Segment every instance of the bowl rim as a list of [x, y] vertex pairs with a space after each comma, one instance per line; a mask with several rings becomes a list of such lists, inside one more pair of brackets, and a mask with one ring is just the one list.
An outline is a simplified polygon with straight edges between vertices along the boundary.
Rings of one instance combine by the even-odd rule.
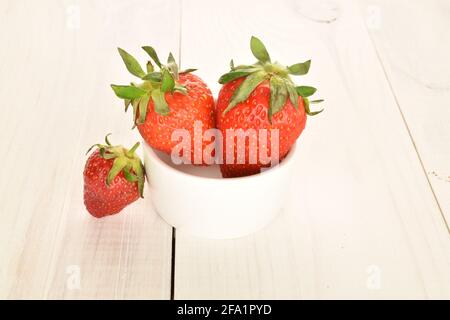
[[143, 140], [144, 163], [145, 161], [145, 154], [146, 154], [154, 159], [158, 166], [164, 168], [164, 170], [171, 172], [173, 174], [181, 176], [179, 177], [190, 178], [196, 180], [205, 180], [222, 182], [223, 181], [228, 181], [232, 182], [241, 181], [246, 181], [250, 180], [261, 179], [280, 170], [282, 170], [290, 164], [293, 160], [295, 154], [298, 148], [296, 141], [289, 151], [286, 157], [279, 163], [273, 167], [258, 174], [250, 175], [251, 176], [237, 177], [226, 178], [204, 177], [195, 175], [187, 173], [172, 167], [163, 161], [155, 152], [156, 151]]

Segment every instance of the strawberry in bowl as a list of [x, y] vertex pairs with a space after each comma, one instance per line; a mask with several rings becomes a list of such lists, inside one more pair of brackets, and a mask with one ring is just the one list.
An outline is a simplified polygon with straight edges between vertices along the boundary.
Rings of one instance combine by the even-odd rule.
[[[220, 77], [219, 83], [223, 84], [218, 97], [216, 108], [216, 119], [217, 127], [223, 134], [223, 149], [226, 154], [224, 162], [221, 166], [222, 177], [235, 177], [246, 176], [259, 173], [262, 168], [271, 166], [274, 162], [268, 163], [263, 157], [272, 159], [276, 158], [275, 164], [285, 157], [305, 127], [307, 115], [312, 116], [322, 111], [310, 111], [310, 104], [322, 102], [324, 100], [309, 100], [309, 97], [315, 93], [316, 89], [308, 86], [296, 86], [290, 76], [305, 75], [309, 70], [311, 61], [285, 66], [272, 61], [263, 43], [257, 37], [252, 37], [250, 43], [251, 51], [258, 61], [251, 65], [244, 65], [234, 66], [233, 60], [230, 65], [230, 71]], [[237, 129], [245, 133], [248, 140], [241, 153], [238, 147], [236, 133]]]
[[[194, 141], [194, 123], [201, 123], [201, 136], [207, 130], [215, 127], [214, 102], [210, 89], [202, 79], [192, 73], [195, 69], [180, 70], [172, 54], [170, 53], [166, 65], [161, 62], [155, 50], [149, 46], [144, 46], [143, 49], [154, 62], [148, 61], [145, 72], [135, 58], [122, 49], [118, 49], [128, 71], [133, 75], [139, 78], [141, 82], [128, 85], [110, 85], [118, 97], [124, 100], [126, 112], [131, 105], [133, 112], [133, 120], [145, 142], [154, 148], [170, 155], [178, 143], [174, 134], [177, 129], [179, 133], [184, 130], [192, 138], [191, 142], [190, 155], [177, 155], [188, 159], [191, 164], [206, 164], [201, 157], [196, 157], [195, 153], [203, 155], [203, 151], [210, 142], [202, 140], [199, 147]], [[159, 72], [155, 70], [155, 64], [159, 68]]]

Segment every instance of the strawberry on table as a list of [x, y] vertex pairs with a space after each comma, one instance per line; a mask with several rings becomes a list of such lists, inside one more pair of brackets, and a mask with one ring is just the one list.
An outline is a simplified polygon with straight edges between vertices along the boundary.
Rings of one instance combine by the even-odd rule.
[[[144, 140], [152, 147], [165, 153], [170, 154], [179, 141], [172, 141], [171, 137], [174, 130], [181, 129], [187, 130], [191, 137], [191, 155], [186, 156], [194, 163], [194, 145], [194, 121], [201, 121], [202, 129], [201, 135], [208, 129], [215, 128], [214, 101], [210, 90], [203, 80], [191, 73], [196, 69], [179, 70], [172, 54], [169, 55], [166, 65], [162, 64], [155, 50], [149, 46], [143, 46], [143, 50], [149, 55], [160, 71], [155, 71], [155, 67], [150, 60], [147, 63], [145, 72], [135, 58], [125, 51], [119, 48], [119, 52], [129, 72], [143, 81], [138, 84], [132, 83], [126, 86], [112, 85], [112, 88], [117, 96], [125, 100], [125, 111], [132, 105], [134, 122]], [[208, 141], [201, 141], [202, 155]], [[200, 158], [201, 162], [195, 164], [205, 164], [204, 160]]]
[[[253, 134], [258, 142], [256, 148], [249, 148], [249, 142], [245, 146], [245, 160], [239, 162], [236, 142], [231, 150], [234, 154], [232, 163], [226, 162], [220, 166], [223, 177], [232, 177], [245, 176], [259, 173], [262, 167], [269, 166], [259, 158], [259, 134], [267, 134], [267, 149], [268, 157], [271, 157], [275, 150], [271, 150], [270, 135], [271, 129], [279, 129], [279, 160], [283, 159], [287, 154], [305, 127], [307, 115], [316, 115], [323, 110], [311, 112], [310, 105], [324, 100], [309, 100], [309, 97], [315, 93], [316, 89], [308, 86], [296, 86], [292, 80], [291, 75], [303, 75], [307, 73], [310, 67], [311, 60], [289, 66], [285, 66], [272, 61], [263, 43], [257, 37], [252, 37], [250, 43], [252, 53], [258, 60], [255, 64], [234, 66], [233, 60], [230, 64], [231, 70], [220, 77], [219, 81], [223, 86], [219, 94], [216, 107], [216, 123], [223, 135], [223, 150], [227, 150], [226, 145], [228, 129], [254, 129]], [[248, 160], [256, 157], [257, 161], [253, 163]], [[259, 129], [267, 129], [266, 133]]]
[[129, 150], [121, 146], [111, 146], [107, 135], [105, 138], [105, 145], [97, 144], [91, 147], [88, 151], [89, 153], [95, 146], [96, 149], [87, 160], [83, 174], [84, 178], [84, 203], [89, 213], [93, 216], [99, 218], [117, 213], [140, 197], [143, 197], [144, 179], [144, 168], [140, 159], [135, 153], [140, 143], [137, 143]]

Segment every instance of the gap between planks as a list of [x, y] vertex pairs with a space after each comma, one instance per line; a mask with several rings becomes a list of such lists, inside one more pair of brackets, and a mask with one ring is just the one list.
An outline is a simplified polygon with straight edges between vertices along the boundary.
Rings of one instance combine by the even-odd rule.
[[174, 300], [175, 294], [175, 278], [176, 258], [176, 228], [172, 226], [172, 235], [171, 254], [171, 274], [170, 281], [171, 279], [170, 288], [170, 300]]

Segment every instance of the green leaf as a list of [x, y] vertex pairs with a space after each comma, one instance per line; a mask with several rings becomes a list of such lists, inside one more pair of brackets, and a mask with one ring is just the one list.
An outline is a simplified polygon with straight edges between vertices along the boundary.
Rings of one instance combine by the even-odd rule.
[[160, 69], [161, 67], [161, 63], [156, 52], [154, 48], [149, 46], [143, 46], [142, 48], [154, 61], [158, 66]]
[[172, 53], [169, 53], [168, 59], [167, 62], [167, 67], [173, 74], [175, 79], [178, 79], [179, 74], [178, 69], [178, 65], [177, 65], [173, 56]]
[[111, 133], [108, 133], [105, 137], [105, 142], [107, 146], [111, 146], [111, 144], [109, 140], [109, 135], [110, 137]]
[[154, 67], [152, 63], [150, 62], [152, 61], [148, 61], [146, 65], [147, 73], [151, 73], [154, 72]]
[[145, 178], [145, 170], [140, 159], [137, 161], [133, 161], [132, 168], [138, 179], [138, 186], [139, 192], [141, 197], [143, 197], [143, 193]]
[[137, 121], [137, 115], [139, 107], [139, 105], [141, 98], [136, 99], [132, 100], [133, 116], [133, 125], [132, 129], [134, 129], [136, 127]]
[[286, 102], [287, 97], [288, 93], [285, 83], [280, 79], [273, 75], [270, 80], [270, 98], [269, 117], [270, 122], [273, 116], [282, 109]]
[[138, 123], [141, 124], [145, 122], [147, 113], [148, 105], [150, 97], [149, 95], [145, 95], [140, 99], [138, 107], [139, 109], [139, 119]]
[[235, 92], [228, 106], [224, 111], [223, 114], [225, 114], [235, 106], [239, 103], [247, 99], [249, 96], [258, 85], [265, 80], [267, 75], [263, 70], [259, 72], [253, 73], [246, 77], [246, 79], [242, 82], [240, 86]]
[[146, 91], [140, 88], [133, 86], [114, 85], [110, 85], [115, 93], [119, 98], [131, 100], [137, 98], [138, 98], [146, 94]]
[[310, 103], [312, 104], [316, 104], [320, 103], [324, 101], [323, 99], [320, 99], [316, 100], [311, 100]]
[[310, 110], [309, 99], [305, 98], [303, 99], [304, 103], [305, 110], [307, 114], [310, 114]]
[[130, 104], [131, 104], [131, 100], [127, 99], [125, 99], [124, 102], [125, 107], [125, 111], [126, 113], [128, 109]]
[[138, 177], [132, 173], [130, 172], [130, 168], [131, 167], [127, 166], [123, 169], [124, 176], [127, 181], [133, 183], [137, 181], [138, 181]]
[[310, 67], [311, 61], [312, 60], [309, 60], [303, 63], [299, 63], [292, 65], [288, 67], [289, 73], [293, 75], [304, 75], [308, 73]]
[[105, 158], [105, 146], [99, 145], [99, 153], [102, 158]]
[[113, 159], [117, 157], [115, 154], [109, 153], [104, 153], [102, 157], [107, 160], [109, 159]]
[[184, 74], [194, 72], [198, 70], [199, 69], [192, 68], [188, 68], [190, 69], [186, 69], [179, 72], [179, 74]]
[[117, 157], [118, 156], [113, 153], [110, 153], [106, 148], [110, 147], [108, 146], [99, 145], [99, 152], [101, 157], [108, 160], [109, 159], [113, 159]]
[[187, 93], [187, 91], [186, 87], [182, 86], [183, 85], [178, 85], [176, 84], [174, 88], [174, 91], [177, 91], [183, 94], [184, 95], [188, 94]]
[[324, 109], [317, 111], [311, 112], [310, 107], [310, 102], [308, 98], [304, 98], [303, 100], [304, 100], [305, 111], [307, 115], [312, 116], [316, 115], [322, 112], [323, 110]]
[[257, 38], [253, 36], [252, 36], [250, 44], [251, 50], [254, 56], [261, 62], [270, 62], [270, 57], [263, 43]]
[[109, 172], [107, 177], [106, 184], [109, 186], [114, 179], [119, 173], [127, 164], [127, 160], [122, 157], [119, 157], [114, 160], [113, 165]]
[[218, 81], [220, 84], [224, 84], [234, 80], [250, 74], [258, 70], [259, 69], [254, 68], [252, 69], [235, 70], [230, 72], [229, 72], [221, 76]]
[[86, 153], [86, 155], [95, 147], [99, 148], [102, 146], [99, 144], [95, 144], [90, 147], [89, 148]]
[[303, 97], [308, 97], [314, 94], [317, 90], [316, 88], [308, 86], [300, 86], [295, 88], [298, 94]]
[[165, 99], [165, 95], [160, 89], [156, 89], [152, 91], [152, 95], [151, 96], [154, 103], [155, 111], [157, 113], [164, 116], [169, 114], [170, 110], [168, 105]]
[[144, 80], [149, 80], [155, 82], [161, 82], [162, 77], [161, 72], [152, 72], [150, 73], [149, 73], [142, 78]]
[[286, 83], [286, 87], [288, 92], [291, 103], [294, 105], [295, 109], [298, 109], [298, 100], [299, 96], [296, 90], [291, 83]]
[[173, 92], [173, 91], [175, 84], [175, 83], [174, 79], [171, 74], [168, 70], [164, 68], [162, 76], [161, 91], [164, 92]]
[[[255, 68], [255, 65], [239, 65], [234, 67], [235, 70], [250, 69]], [[258, 68], [261, 69], [261, 67]]]
[[141, 67], [135, 58], [124, 50], [120, 48], [118, 48], [119, 54], [121, 55], [122, 59], [124, 62], [128, 71], [132, 74], [140, 78], [144, 76], [145, 74]]

